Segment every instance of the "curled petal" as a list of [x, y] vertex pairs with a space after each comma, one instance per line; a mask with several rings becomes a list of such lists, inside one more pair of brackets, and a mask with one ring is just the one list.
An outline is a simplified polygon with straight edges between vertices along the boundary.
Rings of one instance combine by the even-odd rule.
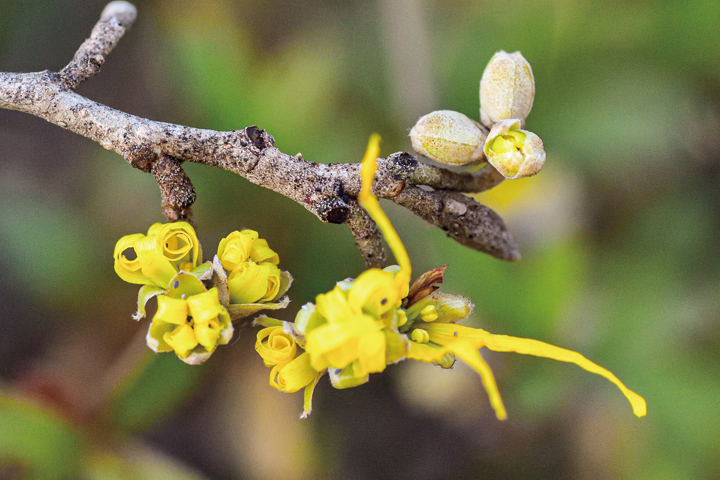
[[281, 278], [281, 273], [277, 266], [268, 263], [260, 265], [253, 262], [245, 262], [236, 268], [230, 275], [228, 279], [228, 286], [231, 304], [244, 304], [270, 300], [276, 296], [280, 288]]
[[181, 299], [172, 298], [166, 295], [158, 295], [158, 309], [152, 321], [157, 324], [163, 323], [177, 325], [183, 325], [187, 323], [188, 311], [188, 304], [185, 300]]
[[297, 351], [295, 339], [290, 335], [284, 332], [282, 326], [266, 327], [257, 333], [255, 348], [259, 355], [263, 358], [265, 365], [269, 367], [275, 365], [284, 365], [293, 359]]
[[189, 355], [191, 350], [197, 346], [198, 342], [193, 329], [190, 325], [185, 324], [177, 327], [173, 330], [163, 335], [163, 339], [176, 353], [180, 358], [185, 358]]
[[188, 222], [176, 222], [163, 225], [161, 229], [157, 232], [157, 236], [162, 249], [162, 254], [166, 258], [178, 269], [183, 268], [189, 271], [195, 268], [201, 261], [201, 248], [197, 236], [193, 227]]
[[134, 247], [141, 265], [142, 273], [154, 284], [163, 288], [167, 288], [170, 281], [177, 273], [177, 270], [167, 258], [163, 255], [161, 247], [156, 236], [147, 236], [135, 242]]
[[251, 230], [244, 230], [242, 231], [235, 231], [220, 241], [218, 248], [217, 254], [224, 268], [229, 271], [233, 271], [242, 263], [247, 261], [250, 256], [253, 245], [258, 239], [258, 232]]
[[217, 318], [224, 309], [223, 308], [218, 299], [218, 291], [215, 287], [205, 292], [187, 297], [187, 302], [190, 313], [196, 323], [204, 323]]
[[129, 283], [145, 285], [152, 282], [142, 271], [142, 266], [134, 247], [135, 243], [145, 237], [143, 234], [135, 234], [122, 237], [116, 244], [114, 251], [114, 269], [120, 278]]
[[147, 236], [154, 236], [163, 228], [163, 224], [161, 223], [153, 223], [149, 228], [147, 234]]
[[210, 320], [206, 322], [195, 322], [193, 328], [197, 342], [209, 351], [212, 351], [218, 343], [222, 329], [220, 323], [216, 320]]
[[[303, 353], [288, 363], [277, 372], [277, 386], [273, 385], [280, 390], [291, 393], [297, 391], [315, 381], [318, 373], [311, 365], [308, 353]], [[273, 380], [271, 376], [271, 386]]]
[[279, 257], [277, 253], [270, 249], [266, 240], [264, 239], [257, 239], [253, 245], [250, 253], [250, 257], [254, 263], [270, 263], [276, 265], [279, 263]]

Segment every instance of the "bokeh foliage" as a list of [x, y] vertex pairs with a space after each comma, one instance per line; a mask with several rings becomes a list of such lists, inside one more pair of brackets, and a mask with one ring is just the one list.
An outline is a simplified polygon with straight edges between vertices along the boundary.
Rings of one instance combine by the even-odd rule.
[[[311, 420], [297, 421], [302, 399], [272, 391], [251, 345], [254, 332], [243, 329], [240, 341], [214, 356], [206, 371], [189, 372], [170, 355], [116, 390], [108, 410], [97, 406], [98, 387], [144, 325], [130, 320], [136, 291], [113, 275], [110, 258], [114, 241], [162, 219], [153, 179], [88, 141], [19, 113], [0, 111], [0, 264], [1, 306], [0, 366], [8, 397], [0, 403], [0, 429], [0, 458], [36, 451], [33, 463], [57, 475], [80, 467], [93, 478], [121, 478], [122, 465], [144, 465], [140, 451], [126, 443], [142, 441], [192, 465], [210, 478], [479, 478], [713, 478], [720, 475], [720, 258], [715, 251], [720, 239], [720, 5], [714, 0], [596, 1], [574, 0], [497, 2], [467, 1], [335, 2], [150, 0], [136, 3], [141, 16], [98, 76], [80, 88], [80, 93], [133, 114], [205, 128], [238, 129], [254, 123], [270, 131], [282, 151], [324, 163], [358, 161], [370, 132], [383, 135], [383, 155], [410, 148], [404, 119], [442, 107], [478, 117], [477, 86], [485, 64], [496, 50], [520, 50], [533, 66], [538, 94], [526, 127], [543, 137], [548, 155], [547, 167], [535, 178], [506, 183], [476, 198], [500, 212], [520, 243], [523, 260], [509, 265], [463, 248], [398, 207], [386, 205], [419, 273], [448, 262], [446, 291], [469, 296], [477, 307], [468, 323], [499, 333], [533, 337], [576, 350], [611, 370], [648, 400], [649, 416], [635, 420], [617, 391], [568, 365], [488, 353], [511, 417], [505, 424], [492, 419], [478, 380], [455, 368], [441, 391], [454, 401], [441, 411], [429, 407], [431, 369], [392, 368], [354, 391], [334, 391], [321, 384]], [[363, 268], [349, 233], [342, 226], [323, 225], [301, 207], [225, 172], [188, 164], [199, 197], [195, 210], [207, 257], [220, 238], [235, 229], [254, 228], [280, 253], [281, 265], [295, 276], [286, 320], [303, 304]], [[2, 1], [0, 8], [0, 71], [60, 69], [90, 30], [104, 3], [73, 0]], [[434, 95], [425, 102], [405, 103], [392, 86], [431, 80]], [[405, 70], [393, 69], [389, 29], [404, 30], [411, 58]], [[32, 403], [21, 409], [11, 397], [44, 399], [47, 411]], [[274, 447], [286, 454], [279, 459], [263, 452]], [[174, 381], [174, 387], [152, 381], [164, 375]], [[413, 48], [418, 34], [431, 49]], [[88, 440], [106, 450], [81, 447]], [[63, 394], [47, 395], [47, 383]], [[421, 23], [408, 23], [420, 11]]]

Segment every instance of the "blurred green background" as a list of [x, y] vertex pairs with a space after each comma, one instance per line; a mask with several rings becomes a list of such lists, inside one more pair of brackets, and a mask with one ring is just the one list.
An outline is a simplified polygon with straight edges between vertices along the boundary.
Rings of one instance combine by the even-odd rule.
[[[324, 163], [359, 161], [370, 133], [382, 134], [382, 155], [411, 148], [407, 132], [421, 114], [448, 108], [478, 119], [478, 82], [486, 63], [496, 50], [521, 51], [534, 68], [537, 94], [527, 127], [543, 138], [549, 160], [539, 176], [506, 183], [477, 197], [503, 215], [524, 256], [510, 265], [461, 247], [402, 208], [383, 202], [408, 249], [416, 274], [448, 262], [445, 292], [467, 295], [477, 306], [467, 323], [497, 333], [531, 337], [578, 351], [612, 371], [648, 401], [649, 416], [638, 420], [614, 386], [571, 365], [509, 354], [483, 353], [494, 370], [511, 418], [497, 422], [477, 376], [462, 364], [449, 371], [408, 361], [373, 376], [366, 386], [337, 392], [323, 378], [316, 391], [313, 415], [301, 421], [302, 395], [281, 393], [267, 386], [268, 371], [253, 350], [254, 330], [242, 330], [235, 344], [220, 349], [204, 367], [187, 367], [171, 355], [156, 357], [142, 353], [147, 321], [133, 322], [137, 287], [122, 282], [111, 269], [114, 241], [163, 220], [154, 180], [88, 140], [24, 114], [0, 110], [0, 478], [229, 478], [470, 479], [481, 478], [720, 479], [720, 148], [720, 4], [715, 0], [422, 1], [418, 0], [334, 1], [138, 0], [139, 18], [98, 75], [77, 90], [91, 99], [142, 117], [212, 129], [236, 129], [255, 124], [269, 131], [282, 151]], [[278, 317], [291, 320], [299, 306], [364, 268], [347, 228], [323, 224], [299, 206], [227, 172], [191, 164], [185, 166], [199, 194], [194, 210], [207, 257], [229, 231], [255, 228], [280, 255], [281, 267], [293, 273], [292, 305]], [[97, 0], [0, 1], [0, 71], [60, 70], [88, 34], [105, 4]], [[133, 375], [123, 376], [140, 359]]]

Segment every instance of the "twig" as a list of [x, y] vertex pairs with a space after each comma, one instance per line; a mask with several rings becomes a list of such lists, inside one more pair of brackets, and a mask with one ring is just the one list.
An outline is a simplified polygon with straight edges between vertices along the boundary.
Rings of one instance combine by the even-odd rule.
[[[148, 120], [119, 111], [90, 100], [71, 91], [81, 82], [97, 74], [105, 59], [135, 18], [136, 8], [126, 2], [112, 2], [107, 6], [89, 38], [82, 45], [70, 63], [59, 73], [47, 71], [35, 73], [0, 73], [0, 107], [28, 113], [97, 142], [105, 148], [119, 153], [134, 167], [154, 175], [162, 191], [162, 209], [169, 221], [184, 219], [192, 221], [191, 205], [196, 200], [192, 185], [181, 167], [181, 162], [188, 161], [228, 170], [298, 202], [324, 222], [348, 224], [367, 266], [381, 266], [386, 260], [377, 229], [355, 200], [360, 188], [359, 164], [320, 165], [275, 149], [273, 136], [255, 126], [227, 132], [199, 129]], [[402, 152], [378, 161], [379, 167], [373, 186], [374, 193], [379, 197], [392, 200], [446, 231], [451, 238], [466, 246], [505, 260], [516, 260], [520, 255], [500, 215], [457, 192], [479, 192], [493, 187], [503, 180], [491, 166], [474, 174], [452, 172], [439, 167], [419, 164], [412, 155]], [[420, 184], [435, 190], [430, 192], [419, 189]]]

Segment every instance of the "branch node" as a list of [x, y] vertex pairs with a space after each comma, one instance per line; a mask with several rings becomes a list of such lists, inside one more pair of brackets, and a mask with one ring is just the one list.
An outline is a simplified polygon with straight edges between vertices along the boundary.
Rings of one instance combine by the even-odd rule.
[[193, 219], [191, 207], [195, 200], [196, 196], [194, 189], [190, 180], [182, 169], [179, 162], [174, 158], [169, 156], [163, 155], [151, 165], [151, 172], [155, 178], [160, 188], [162, 199], [161, 206], [164, 214], [169, 222], [184, 220], [193, 223]]
[[342, 199], [337, 197], [333, 197], [315, 203], [315, 206], [318, 217], [325, 223], [340, 224], [345, 223], [350, 214], [350, 207], [347, 202]]

